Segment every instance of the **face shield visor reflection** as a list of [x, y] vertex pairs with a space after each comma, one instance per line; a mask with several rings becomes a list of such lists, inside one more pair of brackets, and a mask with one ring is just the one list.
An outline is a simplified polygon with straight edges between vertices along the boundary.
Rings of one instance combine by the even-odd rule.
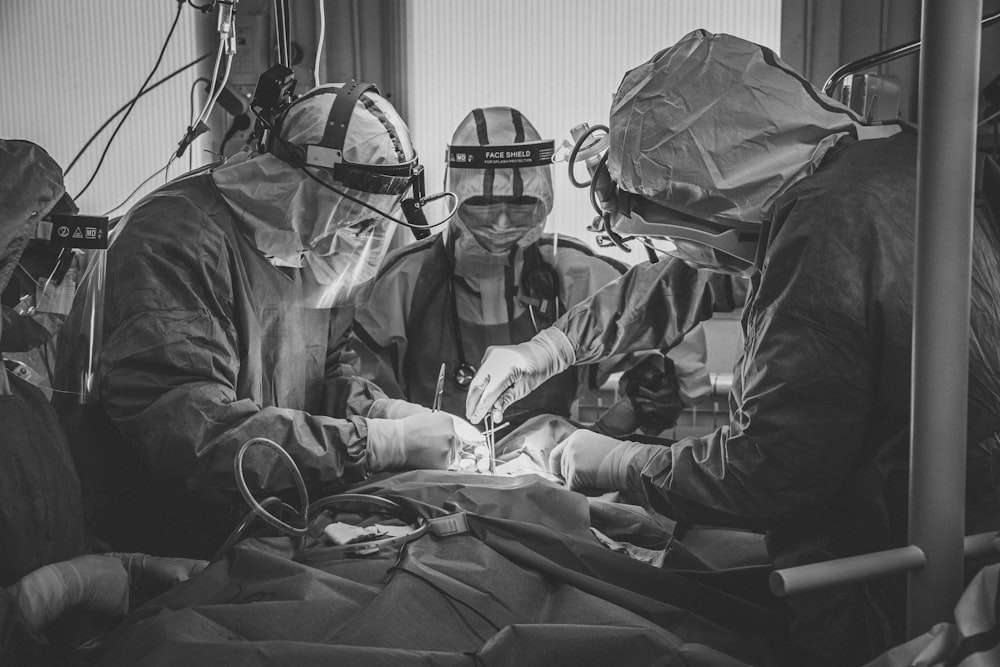
[[304, 306], [312, 308], [329, 308], [360, 305], [366, 302], [379, 269], [389, 249], [398, 225], [380, 216], [373, 216], [356, 223], [337, 229], [333, 236], [324, 242], [322, 252], [315, 250], [304, 253], [302, 278]]
[[543, 203], [538, 198], [529, 196], [511, 197], [495, 197], [475, 196], [467, 199], [460, 204], [458, 214], [462, 221], [481, 246], [491, 252], [504, 252], [526, 235], [544, 222], [545, 215]]
[[105, 295], [107, 249], [88, 251], [89, 258], [74, 299], [73, 309], [63, 325], [57, 338], [58, 353], [54, 375], [53, 388], [56, 393], [74, 396], [77, 403], [84, 404], [95, 403], [99, 398], [98, 374], [103, 336], [103, 319]]
[[672, 237], [663, 239], [654, 246], [657, 250], [683, 261], [694, 268], [711, 270], [721, 273], [736, 275], [745, 275], [752, 267], [752, 262], [743, 259], [701, 243]]

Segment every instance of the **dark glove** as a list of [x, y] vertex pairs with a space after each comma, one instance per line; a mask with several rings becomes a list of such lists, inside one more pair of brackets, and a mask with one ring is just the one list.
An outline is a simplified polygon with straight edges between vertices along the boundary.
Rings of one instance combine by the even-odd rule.
[[674, 427], [684, 407], [681, 399], [679, 382], [676, 375], [673, 361], [665, 355], [655, 355], [646, 358], [623, 374], [619, 382], [619, 392], [629, 400], [637, 418], [639, 428], [647, 432], [658, 433]]

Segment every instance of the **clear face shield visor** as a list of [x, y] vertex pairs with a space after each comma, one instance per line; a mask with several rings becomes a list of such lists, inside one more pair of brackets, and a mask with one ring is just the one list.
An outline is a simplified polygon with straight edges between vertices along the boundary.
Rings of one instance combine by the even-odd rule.
[[598, 215], [588, 229], [598, 234], [597, 243], [603, 247], [614, 245], [629, 252], [628, 243], [633, 240], [641, 241], [653, 261], [657, 253], [675, 257], [695, 267], [733, 275], [747, 276], [753, 271], [760, 233], [759, 225], [733, 220], [721, 223], [700, 218], [653, 202], [639, 195], [620, 190], [609, 173], [605, 156], [596, 167], [589, 183], [591, 203]]
[[529, 196], [513, 197], [491, 197], [477, 196], [466, 199], [459, 205], [458, 216], [480, 245], [488, 251], [496, 253], [508, 250], [530, 232], [545, 222], [545, 206], [538, 198]]
[[[545, 201], [532, 194], [540, 191], [538, 169], [549, 170], [555, 145], [551, 139], [519, 143], [474, 145], [452, 145], [448, 146], [445, 179], [459, 179], [466, 185], [461, 189], [463, 198], [458, 208], [458, 216], [482, 248], [492, 253], [500, 253], [508, 250], [528, 234], [543, 225], [547, 215]], [[470, 192], [469, 183], [477, 184]], [[532, 179], [533, 185], [523, 185]], [[515, 178], [520, 185], [513, 186]]]
[[397, 230], [397, 225], [383, 218], [373, 216], [337, 229], [332, 238], [327, 241], [323, 252], [308, 251], [304, 256], [302, 277], [303, 305], [310, 308], [331, 308], [363, 305], [369, 298], [376, 277]]
[[67, 302], [65, 312], [68, 316], [60, 327], [57, 339], [59, 351], [53, 374], [51, 391], [73, 397], [78, 403], [86, 404], [98, 401], [98, 368], [100, 361], [105, 292], [106, 258], [110, 232], [108, 218], [96, 216], [52, 214], [40, 222], [36, 231], [36, 239], [46, 239], [50, 244], [69, 250], [74, 249], [81, 251], [75, 254], [82, 260], [82, 276], [78, 277], [75, 292], [66, 296], [72, 302], [72, 311]]

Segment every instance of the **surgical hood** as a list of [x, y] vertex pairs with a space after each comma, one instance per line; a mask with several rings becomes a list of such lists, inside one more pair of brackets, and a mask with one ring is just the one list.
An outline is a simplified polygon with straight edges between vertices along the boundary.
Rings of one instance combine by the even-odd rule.
[[[776, 198], [795, 182], [815, 171], [827, 150], [846, 134], [857, 136], [864, 123], [850, 109], [822, 94], [767, 48], [733, 36], [696, 30], [626, 74], [614, 96], [610, 114], [608, 169], [619, 188], [693, 217], [723, 224], [736, 222], [761, 224]], [[864, 137], [894, 134], [897, 126], [862, 129]]]

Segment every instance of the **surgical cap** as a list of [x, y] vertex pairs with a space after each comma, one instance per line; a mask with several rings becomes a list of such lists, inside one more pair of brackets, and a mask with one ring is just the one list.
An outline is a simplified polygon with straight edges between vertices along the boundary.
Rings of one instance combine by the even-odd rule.
[[34, 224], [47, 215], [65, 193], [62, 170], [52, 157], [42, 148], [31, 142], [15, 140], [0, 140], [0, 292], [6, 287], [23, 251], [34, 232]]
[[[259, 250], [289, 266], [302, 266], [308, 252], [322, 257], [335, 251], [337, 231], [365, 222], [385, 226], [394, 224], [370, 209], [350, 199], [354, 198], [390, 215], [399, 216], [398, 196], [366, 192], [344, 186], [320, 169], [310, 169], [313, 175], [349, 197], [343, 196], [319, 184], [299, 167], [269, 153], [258, 153], [248, 150], [231, 158], [212, 174], [222, 194], [247, 227], [246, 232]], [[407, 126], [389, 102], [378, 94], [370, 91], [363, 94], [353, 109], [343, 148], [345, 160], [355, 163], [369, 165], [407, 163], [416, 157]], [[324, 94], [308, 94], [290, 106], [281, 124], [281, 136], [294, 145], [321, 144], [339, 84], [320, 87]]]
[[622, 189], [703, 220], [761, 223], [777, 197], [795, 182], [815, 171], [827, 150], [844, 134], [857, 134], [863, 122], [846, 107], [821, 93], [767, 48], [733, 36], [696, 30], [638, 67], [626, 73], [613, 100], [610, 116], [608, 167], [612, 177]]
[[[448, 189], [455, 193], [460, 203], [471, 197], [480, 196], [491, 197], [535, 197], [541, 202], [546, 216], [551, 212], [553, 199], [551, 165], [530, 167], [503, 167], [483, 169], [448, 169]], [[508, 145], [538, 141], [542, 138], [531, 122], [516, 109], [508, 107], [488, 107], [471, 111], [457, 127], [451, 142], [451, 146], [471, 146]]]

